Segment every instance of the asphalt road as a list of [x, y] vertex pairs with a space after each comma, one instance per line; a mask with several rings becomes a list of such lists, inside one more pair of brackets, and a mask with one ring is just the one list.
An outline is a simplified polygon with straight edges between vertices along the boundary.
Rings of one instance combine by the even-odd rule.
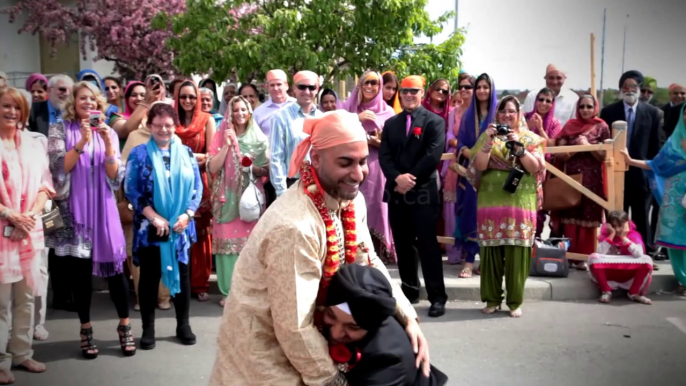
[[[634, 304], [624, 299], [615, 299], [611, 305], [602, 305], [595, 302], [529, 302], [524, 305], [524, 316], [517, 320], [509, 318], [506, 311], [487, 317], [478, 312], [482, 305], [474, 302], [450, 302], [445, 316], [438, 319], [425, 318], [429, 303], [420, 303], [417, 307], [422, 317], [422, 326], [430, 343], [432, 363], [450, 376], [450, 385], [546, 385], [567, 386], [590, 385], [653, 386], [686, 384], [686, 299], [670, 295], [657, 295], [653, 307]], [[79, 324], [75, 313], [50, 312], [47, 327], [51, 335], [48, 341], [35, 344], [35, 359], [47, 362], [48, 372], [36, 375], [15, 371], [16, 385], [87, 386], [176, 386], [206, 385], [214, 359], [215, 343], [222, 309], [216, 305], [217, 298], [210, 303], [201, 304], [194, 300], [191, 307], [192, 325], [198, 337], [198, 344], [190, 347], [178, 345], [174, 339], [175, 320], [173, 311], [159, 312], [157, 324], [158, 344], [154, 351], [139, 351], [134, 358], [123, 358], [119, 351], [116, 331], [116, 314], [107, 294], [97, 294], [94, 298], [93, 317], [95, 334], [101, 357], [91, 362], [80, 358], [78, 336]], [[139, 314], [132, 312], [136, 339], [141, 334]]]

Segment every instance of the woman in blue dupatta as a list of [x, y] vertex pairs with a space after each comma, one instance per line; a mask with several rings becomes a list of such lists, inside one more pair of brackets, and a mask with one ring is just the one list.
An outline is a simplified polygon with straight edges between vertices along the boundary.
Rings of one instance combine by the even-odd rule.
[[[462, 117], [458, 134], [457, 155], [458, 161], [462, 166], [467, 167], [471, 156], [470, 149], [476, 145], [477, 140], [494, 120], [497, 106], [497, 95], [494, 83], [488, 74], [483, 73], [475, 81], [476, 89], [472, 96], [472, 100], [468, 108]], [[460, 278], [468, 278], [472, 277], [473, 264], [475, 260], [475, 256], [479, 251], [479, 246], [477, 240], [477, 196], [476, 191], [464, 177], [458, 177], [457, 188], [457, 201], [455, 207], [456, 223], [454, 248], [461, 252], [461, 256], [465, 262], [465, 266], [460, 274]]]
[[686, 193], [686, 119], [684, 107], [682, 107], [679, 122], [673, 133], [654, 159], [646, 161], [633, 160], [626, 149], [622, 151], [629, 165], [647, 170], [653, 194], [660, 205], [659, 220], [656, 238], [656, 243], [667, 248], [670, 260], [676, 277], [681, 285], [682, 291], [686, 285], [686, 211], [684, 198]]
[[189, 252], [192, 244], [197, 241], [194, 216], [199, 206], [203, 190], [198, 164], [192, 151], [174, 133], [180, 121], [176, 112], [169, 104], [158, 102], [149, 108], [147, 122], [152, 138], [146, 143], [132, 149], [126, 165], [125, 194], [134, 209], [133, 222], [135, 231], [133, 238], [133, 263], [140, 267], [140, 277], [138, 291], [143, 330], [140, 347], [146, 350], [155, 348], [155, 309], [157, 305], [160, 278], [172, 295], [177, 320], [176, 337], [183, 345], [192, 345], [197, 342], [189, 324], [190, 282]]

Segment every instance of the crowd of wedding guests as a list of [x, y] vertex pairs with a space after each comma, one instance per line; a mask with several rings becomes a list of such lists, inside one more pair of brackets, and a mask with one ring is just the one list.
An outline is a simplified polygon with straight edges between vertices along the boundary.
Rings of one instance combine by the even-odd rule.
[[[647, 103], [654, 91], [639, 71], [629, 71], [620, 77], [620, 100], [603, 108], [593, 94], [580, 95], [565, 86], [566, 74], [551, 64], [545, 70], [545, 86], [530, 92], [523, 104], [513, 95], [498, 99], [494, 79], [486, 73], [475, 76], [462, 72], [458, 78], [426, 81], [418, 76], [400, 80], [391, 72], [365, 71], [345, 101], [333, 89], [321, 89], [320, 76], [310, 71], [297, 72], [290, 83], [286, 72], [276, 69], [265, 74], [266, 99], [257, 85], [224, 83], [205, 78], [199, 85], [190, 79], [175, 78], [168, 86], [158, 74], [127, 83], [84, 69], [75, 82], [67, 76], [30, 75], [23, 90], [0, 86], [0, 155], [3, 177], [0, 183], [0, 253], [0, 385], [12, 381], [12, 365], [34, 372], [44, 371], [46, 366], [32, 359], [31, 341], [49, 338], [44, 325], [49, 272], [54, 308], [78, 312], [82, 355], [90, 360], [98, 356], [90, 314], [92, 275], [105, 278], [119, 321], [116, 333], [124, 356], [133, 356], [137, 349], [130, 321], [130, 308], [141, 312], [142, 324], [141, 350], [155, 348], [155, 311], [175, 308], [178, 341], [189, 346], [197, 342], [189, 323], [190, 298], [207, 301], [211, 271], [215, 270], [223, 299], [229, 294], [234, 267], [255, 223], [242, 213], [245, 192], [252, 192], [262, 210], [286, 191], [300, 176], [289, 168], [295, 147], [303, 140], [303, 121], [341, 108], [357, 115], [367, 134], [369, 174], [361, 187], [374, 249], [385, 263], [398, 262], [404, 295], [413, 303], [419, 299], [418, 267], [420, 263], [431, 304], [429, 316], [442, 316], [447, 299], [438, 235], [454, 235], [456, 244], [444, 247], [450, 264], [463, 264], [462, 279], [480, 274], [484, 314], [496, 313], [504, 299], [513, 318], [521, 316], [525, 280], [528, 276], [534, 243], [549, 223], [551, 235], [570, 238], [569, 252], [592, 255], [588, 262], [574, 262], [576, 268], [589, 271], [601, 290], [601, 302], [610, 302], [611, 290], [627, 283], [630, 299], [650, 305], [645, 296], [653, 267], [650, 254], [665, 246], [679, 282], [686, 286], [686, 227], [684, 201], [686, 160], [685, 87], [670, 86], [671, 103], [659, 109]], [[545, 154], [545, 147], [600, 144], [613, 137], [612, 123], [627, 121], [625, 212], [605, 213], [598, 204], [584, 196], [576, 206], [552, 212], [542, 209], [546, 164], [555, 165], [598, 196], [606, 198], [605, 153], [601, 151]], [[456, 154], [451, 161], [431, 161], [444, 152]], [[622, 264], [607, 263], [614, 255], [622, 255]], [[501, 278], [506, 277], [506, 300]], [[514, 190], [510, 177], [517, 172]]]

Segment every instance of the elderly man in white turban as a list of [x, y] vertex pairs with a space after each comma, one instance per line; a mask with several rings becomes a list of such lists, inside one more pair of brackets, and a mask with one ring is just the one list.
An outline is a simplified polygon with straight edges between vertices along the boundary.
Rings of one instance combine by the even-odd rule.
[[[368, 172], [366, 161], [368, 151], [366, 134], [356, 114], [338, 110], [304, 120], [305, 137], [294, 152], [289, 169], [289, 176], [299, 173], [301, 178], [269, 207], [253, 231], [236, 264], [231, 291], [227, 300], [219, 335], [217, 356], [210, 382], [211, 386], [254, 385], [287, 386], [312, 385], [345, 385], [346, 381], [330, 357], [327, 341], [320, 332], [323, 327], [323, 314], [329, 281], [342, 264], [360, 264], [373, 266], [389, 277], [386, 269], [374, 252], [366, 222], [365, 198], [358, 191]], [[393, 292], [398, 304], [396, 315], [408, 334], [418, 355], [416, 363], [429, 375], [428, 346], [416, 320], [416, 312], [398, 286], [394, 284]], [[304, 160], [311, 147], [311, 163]]]

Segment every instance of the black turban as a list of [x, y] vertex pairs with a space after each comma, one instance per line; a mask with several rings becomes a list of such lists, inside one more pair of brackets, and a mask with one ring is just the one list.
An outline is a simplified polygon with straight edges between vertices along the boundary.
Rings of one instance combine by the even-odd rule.
[[395, 314], [396, 302], [392, 295], [392, 288], [387, 278], [377, 268], [356, 264], [346, 264], [338, 270], [332, 278], [327, 292], [326, 305], [332, 307], [346, 302], [357, 325], [366, 330], [373, 330], [379, 327], [385, 319]]
[[625, 72], [620, 78], [619, 85], [619, 89], [621, 90], [625, 81], [628, 79], [633, 79], [638, 83], [639, 87], [644, 81], [644, 77], [642, 73], [636, 70], [632, 70]]

